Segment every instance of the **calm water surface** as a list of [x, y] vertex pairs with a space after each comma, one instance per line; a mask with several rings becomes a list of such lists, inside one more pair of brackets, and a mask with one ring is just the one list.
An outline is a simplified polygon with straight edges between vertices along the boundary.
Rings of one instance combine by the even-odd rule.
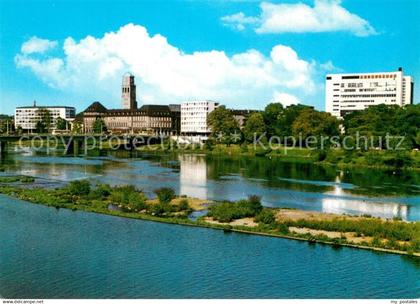
[[281, 239], [222, 232], [215, 230], [163, 224], [46, 207], [0, 196], [0, 294], [5, 297], [18, 298], [230, 298], [420, 298], [420, 259], [347, 248], [337, 248]]
[[311, 164], [301, 164], [284, 162], [277, 159], [238, 157], [216, 157], [201, 155], [185, 155], [169, 154], [165, 155], [133, 154], [121, 152], [94, 157], [68, 157], [48, 155], [44, 152], [17, 151], [1, 161], [6, 168], [5, 174], [25, 174], [63, 181], [86, 178], [96, 181], [114, 184], [133, 184], [142, 189], [148, 194], [153, 196], [153, 189], [164, 186], [173, 187], [178, 193], [209, 200], [236, 200], [252, 194], [262, 195], [264, 206], [288, 207], [336, 213], [363, 214], [391, 218], [396, 216], [409, 220], [420, 220], [420, 172], [400, 172], [366, 169], [339, 170], [333, 167], [324, 167]]

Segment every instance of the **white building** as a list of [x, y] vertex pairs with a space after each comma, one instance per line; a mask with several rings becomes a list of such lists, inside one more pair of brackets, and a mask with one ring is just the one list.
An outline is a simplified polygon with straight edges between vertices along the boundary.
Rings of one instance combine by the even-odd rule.
[[219, 103], [213, 101], [203, 100], [201, 101], [195, 101], [185, 102], [181, 104], [181, 134], [188, 135], [202, 135], [204, 136], [209, 134], [210, 130], [207, 124], [207, 118], [209, 113], [210, 113], [219, 106]]
[[370, 106], [379, 104], [396, 105], [402, 106], [413, 103], [413, 78], [410, 76], [404, 76], [402, 69], [395, 72], [367, 73], [349, 74], [328, 74], [326, 77], [326, 87], [325, 91], [326, 111], [337, 117], [341, 117], [350, 112], [357, 110], [362, 110]]
[[57, 106], [36, 106], [35, 101], [33, 106], [23, 107], [17, 107], [15, 110], [15, 128], [21, 127], [24, 131], [25, 130], [31, 131], [36, 129], [36, 125], [41, 119], [42, 110], [47, 110], [50, 112], [52, 120], [52, 129], [54, 129], [57, 118], [61, 118], [70, 121], [75, 118], [75, 107]]

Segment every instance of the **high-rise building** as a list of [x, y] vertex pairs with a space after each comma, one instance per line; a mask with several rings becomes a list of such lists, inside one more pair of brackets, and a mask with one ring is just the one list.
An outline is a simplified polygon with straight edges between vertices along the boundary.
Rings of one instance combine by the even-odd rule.
[[401, 67], [398, 71], [392, 72], [365, 73], [347, 74], [327, 74], [326, 79], [325, 99], [326, 105], [326, 111], [337, 117], [341, 118], [348, 113], [353, 111], [362, 110], [370, 106], [381, 104], [402, 106], [413, 103], [413, 88], [414, 84], [412, 76], [405, 76]]
[[133, 110], [137, 109], [136, 93], [135, 76], [129, 73], [127, 73], [123, 75], [122, 82], [122, 108], [125, 109], [129, 109]]
[[218, 107], [219, 103], [212, 101], [204, 100], [199, 101], [193, 101], [185, 102], [181, 104], [181, 133], [185, 135], [207, 135], [210, 133], [210, 129], [207, 124], [207, 120], [208, 114]]

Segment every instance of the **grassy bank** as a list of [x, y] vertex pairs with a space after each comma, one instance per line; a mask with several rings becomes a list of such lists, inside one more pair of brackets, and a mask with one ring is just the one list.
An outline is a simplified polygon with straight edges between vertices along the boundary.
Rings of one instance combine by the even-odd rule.
[[251, 144], [247, 145], [226, 145], [222, 144], [212, 145], [204, 145], [200, 146], [199, 144], [178, 146], [175, 144], [166, 143], [162, 145], [156, 145], [149, 147], [141, 147], [137, 150], [156, 153], [163, 152], [194, 153], [203, 153], [211, 155], [236, 156], [252, 156], [272, 158], [276, 158], [280, 160], [308, 163], [315, 163], [323, 165], [332, 165], [345, 168], [350, 167], [364, 167], [390, 169], [399, 169], [420, 170], [420, 152], [415, 150], [409, 151], [375, 150], [362, 151], [360, 150], [326, 149], [322, 150], [316, 149], [301, 148], [279, 147], [276, 149], [265, 149], [259, 145], [255, 146]]
[[3, 181], [0, 187], [0, 193], [34, 203], [59, 208], [99, 213], [130, 218], [208, 228], [221, 229], [226, 232], [230, 231], [324, 243], [328, 244], [348, 246], [411, 255], [420, 256], [420, 223], [410, 223], [397, 220], [386, 220], [371, 218], [331, 215], [313, 216], [304, 211], [296, 210], [265, 208], [261, 206], [260, 198], [256, 196], [251, 196], [247, 199], [236, 202], [226, 202], [212, 203], [209, 208], [209, 213], [195, 221], [188, 217], [191, 212], [207, 208], [208, 201], [184, 197], [177, 197], [172, 189], [168, 188], [156, 189], [157, 198], [153, 199], [147, 198], [143, 192], [131, 186], [124, 186], [112, 187], [108, 185], [100, 184], [92, 186], [88, 181], [74, 181], [65, 187], [56, 189], [30, 188], [15, 183], [19, 180]]

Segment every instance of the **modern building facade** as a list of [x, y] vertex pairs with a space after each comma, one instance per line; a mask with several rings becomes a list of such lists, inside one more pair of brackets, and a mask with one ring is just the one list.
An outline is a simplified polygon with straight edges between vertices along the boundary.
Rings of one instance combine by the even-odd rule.
[[209, 113], [216, 109], [220, 104], [217, 102], [206, 100], [198, 100], [196, 101], [191, 101], [185, 102], [181, 104], [181, 134], [186, 135], [200, 135], [207, 136], [211, 131], [207, 124], [207, 118]]
[[405, 76], [402, 69], [400, 67], [398, 71], [392, 72], [368, 73], [346, 74], [328, 74], [326, 77], [326, 86], [325, 93], [326, 111], [339, 118], [353, 111], [362, 110], [370, 106], [380, 104], [404, 106], [413, 103], [413, 90], [414, 82], [412, 76]]
[[51, 118], [51, 129], [55, 130], [55, 125], [58, 118], [61, 118], [70, 121], [74, 119], [76, 111], [74, 107], [62, 106], [37, 106], [35, 101], [33, 106], [23, 107], [17, 107], [15, 110], [15, 129], [21, 128], [25, 131], [35, 131], [37, 122], [41, 120], [45, 110], [49, 111]]

